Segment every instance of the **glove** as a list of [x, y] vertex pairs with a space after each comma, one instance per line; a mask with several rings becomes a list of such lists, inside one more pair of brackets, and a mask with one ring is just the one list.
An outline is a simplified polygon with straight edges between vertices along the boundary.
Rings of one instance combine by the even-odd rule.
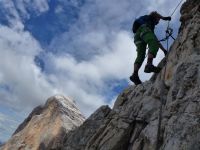
[[165, 56], [169, 53], [168, 52], [167, 50], [162, 51], [164, 52]]
[[170, 16], [168, 17], [163, 17], [163, 20], [166, 20], [171, 21], [171, 17]]

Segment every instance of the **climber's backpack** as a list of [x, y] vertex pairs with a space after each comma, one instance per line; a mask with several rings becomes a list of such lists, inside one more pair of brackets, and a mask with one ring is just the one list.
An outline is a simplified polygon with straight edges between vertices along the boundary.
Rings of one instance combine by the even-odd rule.
[[148, 22], [149, 20], [149, 16], [147, 15], [143, 16], [142, 16], [136, 19], [133, 24], [132, 29], [133, 33], [137, 33], [136, 32], [140, 26]]

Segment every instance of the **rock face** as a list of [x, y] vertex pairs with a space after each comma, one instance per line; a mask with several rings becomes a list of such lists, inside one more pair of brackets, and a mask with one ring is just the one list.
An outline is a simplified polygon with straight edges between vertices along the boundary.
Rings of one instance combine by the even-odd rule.
[[63, 142], [64, 137], [66, 133], [75, 128], [81, 125], [85, 119], [81, 114], [79, 110], [73, 102], [72, 100], [68, 99], [63, 96], [55, 96], [50, 98], [49, 98], [44, 106], [39, 106], [35, 108], [29, 116], [25, 120], [17, 129], [11, 138], [1, 149], [4, 150], [38, 150], [55, 149], [55, 150], [60, 148]]
[[[63, 148], [61, 149], [66, 150], [146, 150], [200, 150], [200, 68], [200, 0], [187, 0], [183, 5], [181, 9], [181, 25], [177, 39], [174, 42], [170, 49], [170, 53], [166, 59], [167, 63], [163, 59], [163, 70], [158, 74], [153, 76], [151, 80], [146, 82], [142, 85], [128, 87], [124, 92], [119, 95], [112, 110], [106, 110], [105, 116], [97, 113], [93, 114], [93, 119], [89, 118], [85, 123], [73, 132], [66, 135], [66, 139]], [[98, 128], [95, 121], [100, 121], [101, 124]], [[98, 115], [103, 116], [98, 120]], [[94, 129], [94, 131], [89, 132], [89, 131]]]
[[102, 106], [94, 113], [78, 128], [77, 129], [70, 132], [66, 136], [64, 140], [65, 145], [61, 148], [67, 150], [81, 150], [85, 149], [86, 145], [86, 144], [89, 140], [97, 131], [102, 124], [104, 124], [105, 119], [110, 112], [112, 110], [107, 106]]

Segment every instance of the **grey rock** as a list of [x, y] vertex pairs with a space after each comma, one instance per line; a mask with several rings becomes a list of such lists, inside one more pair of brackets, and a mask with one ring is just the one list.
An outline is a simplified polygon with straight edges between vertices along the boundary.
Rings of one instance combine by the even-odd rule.
[[78, 128], [75, 128], [77, 129], [71, 131], [67, 134], [66, 135], [64, 139], [64, 146], [61, 148], [64, 150], [80, 150], [85, 148], [86, 146], [86, 144], [89, 140], [97, 131], [103, 123], [106, 116], [110, 113], [111, 109], [107, 106], [102, 106], [97, 110]]

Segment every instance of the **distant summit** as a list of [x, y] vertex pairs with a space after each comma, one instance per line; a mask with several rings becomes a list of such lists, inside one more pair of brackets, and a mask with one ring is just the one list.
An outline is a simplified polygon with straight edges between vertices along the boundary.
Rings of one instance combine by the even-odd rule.
[[66, 133], [75, 128], [81, 125], [85, 119], [76, 106], [73, 101], [63, 96], [54, 96], [50, 98], [49, 98], [44, 106], [39, 106], [34, 109], [31, 113], [24, 121], [16, 130], [10, 140], [4, 145], [2, 149], [5, 150], [11, 150], [28, 149], [32, 150], [41, 149], [41, 150], [53, 148], [54, 149], [58, 149], [62, 145], [64, 137], [65, 137]]

